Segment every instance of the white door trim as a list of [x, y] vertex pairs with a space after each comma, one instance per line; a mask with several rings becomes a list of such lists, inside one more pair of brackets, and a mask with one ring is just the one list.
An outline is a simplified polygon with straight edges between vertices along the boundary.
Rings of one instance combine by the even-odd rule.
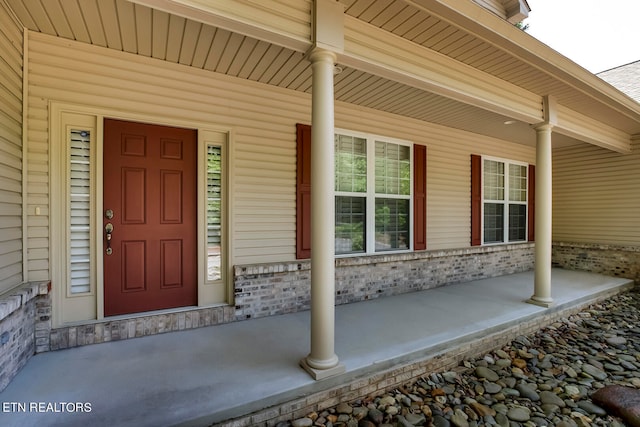
[[[233, 303], [233, 292], [231, 264], [232, 254], [229, 238], [232, 234], [230, 216], [231, 196], [232, 192], [228, 170], [232, 160], [230, 148], [234, 130], [228, 127], [131, 112], [51, 101], [49, 106], [50, 216], [49, 234], [50, 238], [49, 253], [50, 273], [54, 288], [52, 322], [54, 328], [69, 324], [104, 319], [104, 305], [103, 256], [103, 231], [101, 226], [103, 217], [103, 121], [104, 117], [161, 125], [194, 129], [198, 132], [197, 185], [198, 203], [198, 308]], [[92, 191], [91, 216], [91, 235], [93, 239], [91, 247], [92, 283], [90, 292], [72, 296], [67, 291], [70, 280], [68, 271], [69, 257], [67, 220], [69, 202], [67, 197], [68, 179], [68, 151], [66, 143], [67, 125], [91, 126], [91, 142], [93, 146], [91, 166]], [[223, 279], [216, 282], [207, 282], [205, 271], [207, 263], [206, 252], [206, 156], [207, 144], [222, 145], [226, 182], [224, 195], [223, 230]], [[175, 311], [180, 309], [170, 309], [165, 312]]]

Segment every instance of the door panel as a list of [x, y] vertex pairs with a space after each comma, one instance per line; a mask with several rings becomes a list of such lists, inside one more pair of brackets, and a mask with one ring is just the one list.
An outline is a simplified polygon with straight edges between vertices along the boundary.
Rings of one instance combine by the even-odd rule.
[[[161, 224], [180, 224], [182, 221], [182, 201], [183, 197], [182, 192], [182, 171], [161, 171], [161, 186], [160, 190], [161, 204]], [[179, 200], [179, 204], [175, 202]]]
[[145, 201], [146, 187], [146, 170], [138, 168], [135, 169], [123, 167], [121, 171], [121, 188], [122, 204], [121, 208], [123, 215], [123, 224], [131, 225], [134, 224], [144, 224], [146, 216], [146, 205]]
[[104, 125], [104, 210], [113, 209], [113, 218], [104, 220], [104, 227], [110, 222], [113, 226], [110, 242], [105, 241], [105, 247], [110, 246], [112, 251], [109, 255], [105, 249], [104, 263], [105, 315], [108, 316], [193, 305], [197, 305], [196, 192], [196, 131], [169, 127], [105, 119]]
[[146, 257], [146, 242], [142, 241], [122, 241], [121, 245], [122, 251], [122, 257], [121, 261], [123, 265], [122, 284], [122, 292], [131, 292], [144, 291], [146, 287], [146, 270], [147, 266]]
[[161, 243], [161, 258], [160, 262], [161, 268], [161, 287], [166, 288], [177, 287], [181, 285], [183, 256], [182, 255], [182, 240], [163, 240]]

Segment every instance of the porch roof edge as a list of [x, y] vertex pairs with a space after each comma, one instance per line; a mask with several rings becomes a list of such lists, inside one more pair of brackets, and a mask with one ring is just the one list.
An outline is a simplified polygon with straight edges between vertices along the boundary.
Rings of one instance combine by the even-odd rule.
[[616, 88], [578, 64], [514, 25], [490, 12], [481, 6], [473, 2], [461, 2], [454, 0], [402, 0], [405, 2], [438, 15], [442, 19], [452, 24], [461, 25], [477, 37], [507, 52], [514, 57], [546, 73], [552, 78], [557, 79], [569, 85], [578, 91], [597, 100], [608, 107], [640, 124], [640, 104], [629, 97]]

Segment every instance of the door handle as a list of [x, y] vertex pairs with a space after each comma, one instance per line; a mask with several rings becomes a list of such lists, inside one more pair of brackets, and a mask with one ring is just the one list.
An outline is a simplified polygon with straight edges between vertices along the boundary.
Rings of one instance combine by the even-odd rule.
[[107, 255], [111, 255], [113, 251], [111, 247], [111, 245], [112, 233], [114, 228], [112, 224], [113, 223], [108, 223], [105, 225], [106, 245], [106, 253]]

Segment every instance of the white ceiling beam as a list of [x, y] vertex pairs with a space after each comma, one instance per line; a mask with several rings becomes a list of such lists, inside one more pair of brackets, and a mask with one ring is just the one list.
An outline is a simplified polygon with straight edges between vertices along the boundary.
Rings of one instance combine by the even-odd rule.
[[311, 35], [311, 9], [308, 10], [307, 22], [301, 21], [293, 25], [293, 22], [273, 11], [269, 12], [266, 8], [260, 9], [238, 1], [183, 0], [128, 0], [135, 3], [159, 10], [233, 32], [297, 51], [305, 52], [312, 46]]
[[487, 73], [483, 72], [440, 53], [421, 46], [350, 16], [345, 16], [345, 53], [338, 56], [339, 63], [415, 87], [532, 124], [542, 121], [542, 97]]

